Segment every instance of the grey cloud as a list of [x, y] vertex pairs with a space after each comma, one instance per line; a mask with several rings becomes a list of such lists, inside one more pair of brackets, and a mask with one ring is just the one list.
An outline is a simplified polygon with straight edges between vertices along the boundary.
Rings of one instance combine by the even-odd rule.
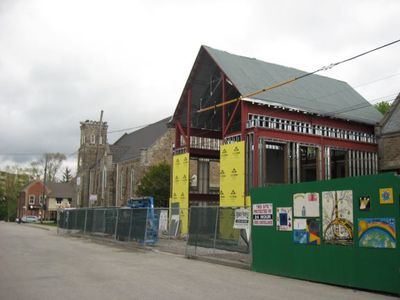
[[[26, 162], [36, 157], [15, 153], [74, 152], [79, 148], [79, 122], [88, 119], [98, 119], [102, 108], [111, 130], [127, 128], [152, 122], [172, 114], [200, 45], [204, 44], [230, 52], [311, 71], [315, 68], [393, 39], [393, 29], [400, 26], [399, 18], [390, 18], [399, 8], [398, 1], [383, 1], [381, 13], [388, 16], [383, 23], [375, 12], [368, 16], [360, 13], [368, 14], [365, 6], [375, 1], [304, 1], [296, 2], [285, 0], [277, 2], [265, 1], [221, 1], [218, 7], [226, 7], [228, 13], [224, 14], [213, 24], [205, 24], [208, 12], [216, 17], [215, 1], [208, 0], [194, 5], [189, 2], [176, 1], [166, 4], [162, 1], [155, 3], [149, 2], [135, 9], [135, 18], [131, 24], [128, 15], [124, 15], [123, 23], [113, 22], [119, 15], [112, 15], [124, 8], [120, 7], [108, 15], [96, 15], [96, 11], [92, 11], [91, 25], [87, 26], [88, 20], [81, 24], [84, 33], [70, 31], [68, 24], [59, 24], [50, 11], [46, 11], [46, 2], [33, 0], [28, 3], [36, 9], [30, 11], [22, 1], [0, 0], [1, 27], [0, 48], [0, 156], [5, 153], [17, 162]], [[353, 83], [361, 83], [399, 71], [398, 46], [380, 53], [322, 74]], [[399, 82], [399, 77], [382, 83], [378, 89], [382, 95], [390, 86], [390, 93]], [[107, 20], [107, 32], [101, 31], [101, 42], [90, 35], [99, 36], [99, 28], [104, 29]], [[368, 95], [378, 88], [371, 86], [362, 90]], [[46, 16], [51, 20], [48, 27], [42, 27]], [[74, 1], [63, 1], [66, 7], [74, 6]], [[244, 3], [245, 11], [236, 9], [236, 5]], [[117, 138], [117, 133], [109, 136], [110, 141]], [[371, 23], [359, 23], [369, 17]], [[39, 39], [30, 39], [31, 34], [36, 34]], [[185, 23], [180, 24], [173, 21], [182, 19]], [[104, 2], [111, 7], [115, 2]]]

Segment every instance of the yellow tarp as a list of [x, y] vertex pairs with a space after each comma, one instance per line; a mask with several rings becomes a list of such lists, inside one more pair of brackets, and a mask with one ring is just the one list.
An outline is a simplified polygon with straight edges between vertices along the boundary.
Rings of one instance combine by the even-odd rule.
[[189, 154], [186, 154], [173, 155], [173, 166], [172, 189], [172, 195], [170, 204], [175, 203], [179, 203], [180, 210], [180, 214], [181, 234], [184, 234], [188, 232], [188, 225], [189, 191]]
[[220, 152], [220, 207], [229, 206], [236, 206], [241, 207], [245, 205], [245, 154], [244, 156], [245, 144], [244, 140], [231, 144], [221, 145]]

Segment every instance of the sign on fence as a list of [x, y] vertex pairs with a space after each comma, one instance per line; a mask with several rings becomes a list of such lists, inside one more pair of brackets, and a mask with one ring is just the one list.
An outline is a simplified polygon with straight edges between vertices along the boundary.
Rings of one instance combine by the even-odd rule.
[[234, 226], [232, 226], [236, 229], [247, 229], [249, 228], [250, 210], [245, 208], [235, 209], [235, 215]]
[[164, 232], [168, 230], [168, 210], [162, 210], [160, 211], [159, 224], [159, 230], [160, 232]]
[[273, 226], [273, 204], [271, 203], [265, 203], [263, 204], [253, 204], [253, 225], [266, 226]]

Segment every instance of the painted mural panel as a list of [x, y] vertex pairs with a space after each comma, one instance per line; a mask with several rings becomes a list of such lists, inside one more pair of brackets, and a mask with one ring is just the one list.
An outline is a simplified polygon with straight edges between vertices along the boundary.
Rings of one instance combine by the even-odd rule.
[[322, 192], [323, 222], [323, 238], [325, 242], [337, 244], [351, 244], [353, 241], [353, 195], [352, 190], [344, 190], [342, 191], [330, 191]]
[[230, 144], [221, 145], [220, 150], [220, 206], [245, 206], [245, 168], [244, 141], [234, 143]]
[[359, 209], [362, 211], [368, 211], [370, 210], [370, 206], [371, 200], [370, 196], [363, 196], [359, 198]]
[[282, 231], [292, 231], [293, 226], [292, 215], [292, 207], [278, 207], [277, 209], [276, 218], [276, 222], [277, 230]]
[[379, 189], [380, 200], [380, 204], [392, 204], [394, 203], [393, 190], [392, 188], [383, 188]]
[[319, 217], [319, 193], [297, 193], [293, 195], [293, 199], [294, 215], [296, 217]]
[[359, 245], [360, 247], [379, 248], [396, 248], [396, 231], [395, 218], [358, 218], [358, 231]]
[[307, 244], [320, 245], [321, 241], [320, 234], [320, 226], [318, 220], [311, 218], [305, 219], [294, 219], [293, 241], [297, 244]]

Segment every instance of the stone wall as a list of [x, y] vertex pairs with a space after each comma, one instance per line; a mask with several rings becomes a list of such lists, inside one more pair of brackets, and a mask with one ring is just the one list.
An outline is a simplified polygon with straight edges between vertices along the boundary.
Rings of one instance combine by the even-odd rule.
[[400, 133], [398, 134], [388, 135], [380, 138], [379, 145], [380, 148], [379, 151], [380, 156], [379, 161], [379, 167], [381, 171], [389, 171], [391, 170], [396, 171], [400, 171]]
[[[72, 206], [89, 207], [89, 197], [90, 193], [89, 189], [90, 173], [96, 171], [96, 161], [104, 155], [107, 138], [107, 130], [108, 126], [106, 122], [102, 123], [101, 133], [100, 130], [100, 122], [87, 120], [87, 121], [81, 123], [80, 130], [81, 134], [80, 139], [80, 147], [78, 151], [78, 158], [77, 177], [79, 177], [79, 184], [76, 188], [76, 200], [73, 201]], [[101, 135], [101, 139], [99, 139], [100, 133]]]
[[123, 206], [129, 198], [137, 196], [137, 189], [141, 179], [151, 166], [156, 165], [162, 162], [165, 162], [170, 165], [172, 164], [172, 146], [175, 136], [175, 129], [168, 129], [168, 131], [154, 142], [154, 144], [147, 149], [142, 149], [140, 157], [135, 159], [118, 163], [115, 169], [118, 169], [118, 174], [114, 175], [117, 183], [115, 187], [116, 189], [115, 193], [117, 198], [117, 202], [118, 206]]

